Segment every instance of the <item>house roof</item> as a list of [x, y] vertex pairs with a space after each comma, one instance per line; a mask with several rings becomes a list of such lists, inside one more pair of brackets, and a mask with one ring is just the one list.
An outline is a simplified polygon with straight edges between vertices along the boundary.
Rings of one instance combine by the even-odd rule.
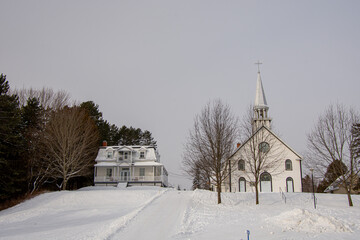
[[143, 151], [146, 152], [144, 160], [156, 161], [160, 161], [160, 156], [156, 149], [152, 146], [140, 146], [134, 145], [136, 146], [116, 146], [100, 147], [96, 158], [95, 161], [116, 161], [116, 157], [118, 153], [115, 153], [114, 157], [110, 159], [107, 158], [107, 152], [110, 151], [120, 152], [120, 151], [136, 153], [134, 154], [136, 155], [132, 154], [134, 158], [132, 159], [144, 161], [141, 159], [137, 159], [139, 158], [139, 152]]
[[135, 161], [134, 166], [163, 166], [163, 164], [156, 162], [136, 162]]
[[96, 164], [93, 166], [100, 167], [113, 167], [117, 166], [116, 163], [105, 162], [101, 162]]
[[[328, 193], [335, 190], [338, 190], [343, 182], [344, 182], [344, 176], [347, 182], [349, 182], [350, 171], [349, 171], [344, 175], [345, 176], [341, 175], [333, 182], [323, 191], [326, 193]], [[357, 175], [358, 178], [360, 178], [360, 173], [357, 173], [355, 176]]]
[[[113, 163], [107, 162], [101, 162], [96, 164], [93, 166], [100, 167], [113, 167], [117, 166], [128, 167], [132, 164], [127, 163], [122, 163], [118, 164], [114, 162]], [[156, 162], [136, 162], [132, 165], [135, 166], [163, 166], [163, 164]]]
[[268, 128], [266, 126], [262, 126], [243, 143], [230, 157], [230, 158], [232, 157], [246, 145], [246, 143], [256, 135], [260, 130], [264, 128], [266, 130], [270, 133], [285, 146], [296, 155], [299, 159], [300, 160], [302, 160], [302, 157], [289, 146], [279, 137]]

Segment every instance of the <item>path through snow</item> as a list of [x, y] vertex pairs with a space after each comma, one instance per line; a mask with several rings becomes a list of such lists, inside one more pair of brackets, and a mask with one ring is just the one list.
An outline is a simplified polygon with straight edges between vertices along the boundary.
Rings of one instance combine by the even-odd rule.
[[110, 240], [127, 239], [155, 239], [159, 240], [166, 239], [170, 239], [177, 234], [180, 229], [185, 212], [193, 193], [191, 192], [167, 191], [149, 205], [129, 223], [127, 227], [122, 229], [109, 238]]

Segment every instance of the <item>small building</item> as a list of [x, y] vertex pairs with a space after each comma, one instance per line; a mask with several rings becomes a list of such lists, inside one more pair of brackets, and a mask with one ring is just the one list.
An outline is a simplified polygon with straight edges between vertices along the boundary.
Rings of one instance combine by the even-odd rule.
[[132, 186], [136, 185], [141, 186], [157, 186], [168, 187], [168, 174], [164, 165], [160, 161], [160, 156], [157, 150], [152, 146], [107, 146], [105, 141], [103, 145], [99, 150], [94, 167], [94, 186], [117, 186], [120, 182], [127, 186]]
[[[348, 178], [345, 186], [345, 183], [342, 176], [339, 177], [324, 190], [325, 193], [344, 194], [347, 194], [346, 186], [346, 184], [348, 187], [350, 184], [350, 180], [349, 178], [350, 174], [346, 174], [347, 179]], [[359, 174], [355, 174], [353, 178], [352, 184], [352, 188], [350, 192], [352, 194], [360, 194], [360, 178]]]
[[260, 71], [258, 71], [255, 102], [253, 109], [252, 124], [252, 135], [244, 142], [238, 145], [237, 149], [229, 159], [231, 168], [229, 177], [223, 182], [222, 191], [229, 192], [255, 192], [255, 185], [254, 172], [260, 169], [258, 183], [258, 188], [259, 192], [302, 192], [302, 167], [301, 165], [302, 157], [297, 153], [278, 136], [271, 129], [271, 119], [268, 112], [269, 108], [266, 101], [265, 94], [261, 80]]

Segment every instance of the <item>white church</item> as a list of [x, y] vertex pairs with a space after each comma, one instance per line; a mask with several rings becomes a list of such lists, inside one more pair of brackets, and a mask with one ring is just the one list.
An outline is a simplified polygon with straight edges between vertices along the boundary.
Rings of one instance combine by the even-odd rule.
[[231, 168], [229, 177], [223, 182], [222, 191], [229, 192], [255, 192], [255, 183], [258, 182], [258, 192], [302, 192], [302, 157], [297, 153], [273, 132], [271, 128], [271, 119], [268, 112], [269, 110], [266, 99], [259, 70], [258, 69], [256, 92], [255, 102], [253, 107], [252, 126], [250, 136], [246, 141], [238, 145], [236, 150], [229, 160]]

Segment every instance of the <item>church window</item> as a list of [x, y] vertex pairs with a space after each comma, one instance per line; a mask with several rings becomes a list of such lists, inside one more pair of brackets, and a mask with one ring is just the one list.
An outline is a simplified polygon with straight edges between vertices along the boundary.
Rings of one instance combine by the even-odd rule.
[[272, 192], [272, 179], [270, 174], [266, 172], [265, 172], [260, 175], [260, 192]]
[[239, 159], [238, 166], [238, 170], [243, 171], [245, 171], [245, 161], [241, 159], [240, 161]]
[[268, 143], [266, 142], [261, 142], [259, 145], [259, 150], [263, 153], [267, 153], [270, 149], [270, 147]]
[[285, 162], [285, 170], [290, 171], [292, 171], [292, 161], [289, 159], [288, 158]]
[[239, 182], [239, 192], [246, 192], [246, 181], [244, 177], [240, 177]]
[[290, 177], [289, 176], [286, 180], [286, 191], [289, 192], [294, 192], [294, 183], [292, 178]]

